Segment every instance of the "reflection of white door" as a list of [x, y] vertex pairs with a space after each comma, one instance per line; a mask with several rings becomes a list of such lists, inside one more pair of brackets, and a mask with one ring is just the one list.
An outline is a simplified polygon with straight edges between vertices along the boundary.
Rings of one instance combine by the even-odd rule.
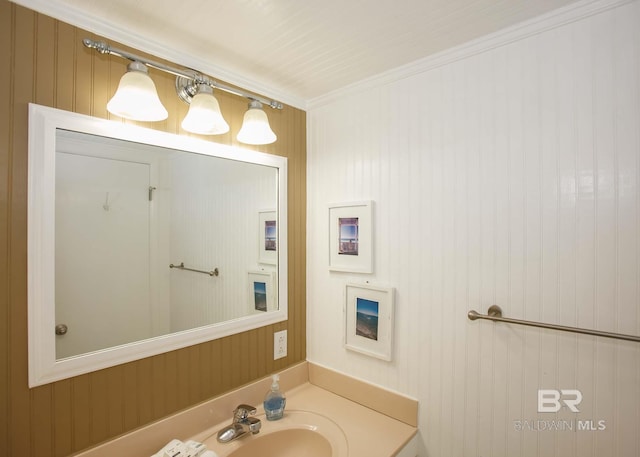
[[69, 329], [65, 335], [56, 337], [56, 358], [63, 358], [151, 337], [150, 302], [150, 204], [149, 200], [150, 164], [58, 152], [56, 156], [55, 281], [56, 324], [64, 324]]

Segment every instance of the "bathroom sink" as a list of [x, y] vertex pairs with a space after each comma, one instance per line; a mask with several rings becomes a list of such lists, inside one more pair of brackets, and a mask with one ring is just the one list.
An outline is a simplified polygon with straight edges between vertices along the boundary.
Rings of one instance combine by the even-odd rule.
[[231, 452], [227, 457], [249, 457], [266, 456], [281, 457], [294, 456], [298, 457], [302, 455], [309, 457], [332, 457], [333, 455], [330, 442], [318, 432], [306, 429], [287, 429], [273, 432], [246, 442], [236, 450]]
[[294, 410], [286, 411], [283, 419], [276, 421], [267, 421], [264, 415], [258, 415], [262, 422], [261, 432], [257, 434], [245, 436], [228, 443], [218, 443], [215, 434], [203, 441], [207, 448], [216, 452], [219, 457], [335, 457], [348, 457], [348, 446], [345, 434], [341, 428], [329, 418], [319, 414], [307, 411]]

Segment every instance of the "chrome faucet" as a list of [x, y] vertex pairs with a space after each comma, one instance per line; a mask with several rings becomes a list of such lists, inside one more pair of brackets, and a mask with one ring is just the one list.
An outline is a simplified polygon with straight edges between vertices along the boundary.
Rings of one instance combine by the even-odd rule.
[[255, 434], [259, 433], [261, 427], [261, 423], [260, 419], [251, 416], [255, 415], [257, 411], [255, 407], [244, 404], [237, 406], [233, 414], [233, 422], [229, 426], [225, 427], [218, 432], [217, 437], [218, 442], [223, 443], [227, 443], [243, 436], [248, 433]]

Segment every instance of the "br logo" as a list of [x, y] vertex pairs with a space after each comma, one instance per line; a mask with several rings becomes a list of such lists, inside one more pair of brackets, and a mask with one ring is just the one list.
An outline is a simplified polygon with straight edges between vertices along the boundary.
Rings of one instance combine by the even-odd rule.
[[559, 411], [564, 406], [568, 407], [573, 412], [578, 414], [579, 410], [577, 407], [581, 402], [583, 397], [579, 390], [571, 389], [564, 389], [560, 390], [550, 389], [540, 389], [538, 392], [538, 412], [543, 413], [554, 413]]

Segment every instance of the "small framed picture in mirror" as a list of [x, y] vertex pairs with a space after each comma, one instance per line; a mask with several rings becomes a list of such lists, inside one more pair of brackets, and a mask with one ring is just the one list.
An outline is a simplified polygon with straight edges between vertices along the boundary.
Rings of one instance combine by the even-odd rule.
[[248, 274], [248, 285], [249, 289], [248, 293], [249, 301], [249, 307], [252, 312], [265, 312], [274, 310], [276, 306], [275, 304], [274, 273], [266, 271], [250, 271]]
[[277, 214], [275, 210], [265, 210], [259, 212], [259, 263], [277, 265]]

